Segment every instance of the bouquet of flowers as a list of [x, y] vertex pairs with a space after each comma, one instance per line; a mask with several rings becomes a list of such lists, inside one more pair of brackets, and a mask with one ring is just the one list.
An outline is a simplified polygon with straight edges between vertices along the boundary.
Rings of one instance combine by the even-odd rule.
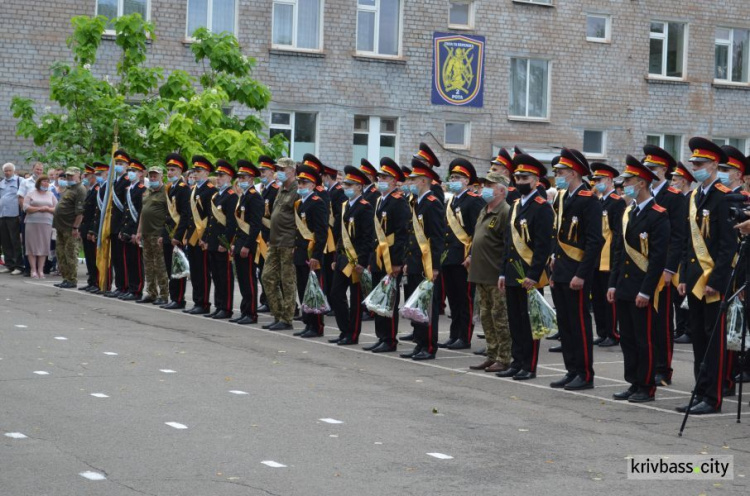
[[190, 273], [190, 268], [188, 259], [183, 250], [176, 245], [173, 249], [173, 255], [171, 271], [171, 279], [179, 279], [189, 277]]
[[[557, 331], [557, 325], [556, 312], [536, 288], [532, 288], [527, 291], [528, 303], [528, 310], [533, 340], [540, 340]], [[520, 262], [514, 262], [514, 267], [521, 278], [517, 282], [522, 283], [525, 278], [525, 272]]]
[[393, 316], [396, 294], [398, 290], [397, 279], [392, 278], [387, 274], [369, 295], [362, 301], [368, 310], [380, 316], [389, 318]]
[[434, 286], [431, 281], [424, 279], [418, 286], [400, 311], [401, 316], [410, 320], [415, 323], [428, 324], [430, 321], [432, 305], [432, 299]]
[[309, 274], [308, 282], [305, 289], [303, 300], [301, 306], [303, 312], [309, 314], [324, 314], [330, 311], [330, 307], [326, 297], [320, 286], [316, 273], [311, 270]]
[[371, 272], [365, 268], [360, 276], [360, 281], [362, 294], [368, 294], [372, 291], [373, 287], [373, 283], [372, 276]]
[[[739, 298], [735, 298], [728, 308], [726, 321], [727, 323], [727, 349], [734, 351], [740, 352], [742, 348], [742, 334], [744, 326], [744, 318], [743, 305]], [[750, 349], [750, 336], [746, 334], [745, 339], [745, 350]]]

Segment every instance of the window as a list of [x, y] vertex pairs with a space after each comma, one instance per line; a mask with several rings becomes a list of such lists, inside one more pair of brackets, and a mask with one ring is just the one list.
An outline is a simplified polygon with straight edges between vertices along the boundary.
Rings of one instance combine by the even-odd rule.
[[273, 6], [273, 45], [303, 49], [316, 50], [321, 49], [322, 0], [275, 0]]
[[204, 27], [215, 33], [227, 32], [234, 33], [236, 24], [235, 20], [236, 6], [235, 0], [188, 0], [187, 15], [187, 36], [192, 38], [192, 34], [199, 28]]
[[549, 61], [538, 59], [511, 58], [511, 70], [510, 115], [516, 117], [548, 119], [549, 72]]
[[649, 134], [647, 137], [647, 143], [661, 147], [671, 155], [676, 160], [681, 160], [682, 154], [682, 136], [678, 135], [658, 134]]
[[712, 141], [720, 146], [729, 145], [734, 147], [743, 153], [748, 154], [747, 145], [748, 140], [743, 138], [712, 138]]
[[278, 134], [283, 134], [289, 142], [289, 149], [286, 155], [297, 161], [301, 161], [305, 153], [310, 153], [315, 154], [317, 146], [317, 114], [306, 112], [271, 112], [270, 138]]
[[589, 156], [605, 156], [605, 133], [602, 131], [584, 130], [583, 135], [583, 153]]
[[586, 37], [587, 41], [605, 43], [609, 43], [611, 40], [611, 18], [609, 15], [587, 14], [586, 19]]
[[450, 9], [449, 26], [459, 28], [472, 28], [474, 24], [474, 2], [471, 0], [455, 0], [450, 2]]
[[653, 21], [650, 27], [650, 41], [649, 74], [666, 77], [683, 78], [686, 54], [686, 24], [682, 23]]
[[750, 30], [746, 29], [733, 29], [720, 27], [716, 29], [715, 40], [715, 79], [722, 81], [744, 83], [748, 83], [748, 73], [750, 49], [749, 43], [750, 39]]
[[108, 29], [113, 28], [111, 21], [122, 16], [137, 13], [141, 15], [144, 20], [149, 20], [150, 16], [150, 0], [97, 0], [96, 14], [106, 16], [110, 21], [108, 24]]
[[527, 3], [545, 5], [552, 5], [552, 0], [513, 0], [514, 2], [521, 3]]
[[445, 122], [445, 144], [446, 148], [461, 148], [466, 149], [470, 147], [470, 124], [465, 122]]
[[361, 159], [365, 158], [374, 164], [378, 164], [383, 156], [397, 159], [398, 118], [384, 118], [373, 116], [356, 115], [354, 118], [353, 151], [352, 165], [359, 167]]
[[357, 52], [393, 56], [399, 55], [400, 49], [400, 20], [401, 0], [358, 0], [357, 23]]

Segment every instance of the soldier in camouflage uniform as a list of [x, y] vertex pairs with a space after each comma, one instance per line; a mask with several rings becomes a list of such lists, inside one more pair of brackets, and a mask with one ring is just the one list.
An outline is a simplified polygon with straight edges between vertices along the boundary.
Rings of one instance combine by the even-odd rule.
[[169, 294], [167, 274], [160, 238], [164, 230], [168, 209], [162, 169], [158, 167], [150, 167], [148, 171], [148, 190], [143, 197], [136, 242], [142, 242], [145, 277], [148, 285], [146, 292], [141, 299], [135, 302], [143, 304], [150, 303], [156, 305], [165, 305], [169, 299]]
[[79, 229], [83, 218], [86, 190], [80, 183], [80, 170], [76, 168], [69, 168], [65, 171], [64, 178], [58, 182], [65, 186], [65, 190], [55, 210], [53, 225], [57, 232], [57, 252], [58, 262], [63, 281], [54, 286], [65, 289], [77, 287], [77, 270], [80, 235]]

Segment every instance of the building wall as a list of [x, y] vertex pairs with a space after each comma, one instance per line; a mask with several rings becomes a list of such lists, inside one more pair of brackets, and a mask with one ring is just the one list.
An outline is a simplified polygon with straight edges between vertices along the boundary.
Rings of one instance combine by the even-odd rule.
[[[520, 145], [528, 151], [550, 153], [562, 146], [581, 148], [583, 129], [606, 130], [606, 160], [619, 167], [626, 153], [638, 155], [648, 133], [681, 134], [684, 157], [690, 135], [750, 138], [750, 86], [730, 87], [713, 84], [715, 26], [750, 27], [746, 0], [725, 0], [718, 9], [713, 2], [687, 2], [676, 0], [611, 1], [607, 0], [555, 0], [552, 7], [502, 0], [476, 0], [475, 29], [466, 32], [486, 36], [484, 107], [475, 109], [430, 105], [433, 31], [448, 32], [449, 4], [448, 0], [406, 0], [403, 5], [402, 54], [396, 61], [356, 56], [356, 0], [324, 0], [323, 49], [319, 55], [271, 49], [272, 0], [239, 0], [237, 35], [246, 54], [257, 58], [255, 76], [273, 90], [272, 109], [318, 111], [318, 154], [324, 162], [340, 167], [352, 161], [353, 116], [357, 114], [399, 118], [399, 161], [406, 164], [421, 140], [431, 145], [446, 164], [457, 154], [442, 149], [445, 120], [471, 121], [471, 145], [459, 153], [473, 158], [478, 170], [484, 170], [496, 146]], [[15, 121], [8, 110], [13, 95], [31, 97], [47, 105], [49, 64], [70, 56], [64, 41], [70, 33], [70, 17], [95, 13], [95, 0], [78, 1], [4, 0], [2, 12], [7, 28], [0, 33], [0, 160], [26, 165], [21, 155], [33, 145], [15, 136]], [[551, 61], [551, 106], [549, 122], [524, 122], [508, 118], [510, 58], [514, 56], [544, 58]], [[157, 38], [150, 48], [149, 64], [198, 73], [189, 45], [185, 43], [186, 0], [151, 0], [151, 19], [156, 24]], [[648, 78], [649, 22], [654, 19], [689, 23], [687, 75], [684, 81], [660, 81]], [[585, 39], [586, 11], [612, 15], [612, 43], [591, 43]], [[104, 41], [95, 70], [101, 74], [114, 74], [117, 52], [113, 41]]]

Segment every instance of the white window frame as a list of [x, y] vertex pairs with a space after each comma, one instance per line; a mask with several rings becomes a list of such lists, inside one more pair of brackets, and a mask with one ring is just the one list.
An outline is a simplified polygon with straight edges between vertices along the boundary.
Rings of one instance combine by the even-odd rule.
[[[526, 96], [527, 100], [526, 105], [526, 116], [511, 114], [511, 104], [510, 99], [512, 92], [508, 91], [509, 100], [508, 109], [508, 120], [542, 122], [549, 122], [550, 120], [552, 103], [551, 99], [552, 93], [552, 60], [541, 57], [519, 56], [511, 56], [509, 60], [516, 59], [525, 59], [529, 61], [534, 60], [544, 60], [547, 64], [548, 75], [547, 78], [547, 109], [546, 116], [542, 117], [534, 117], [528, 116], [528, 111], [529, 107], [528, 103], [530, 79], [529, 75], [530, 67], [530, 63], [527, 63], [526, 92]], [[509, 87], [513, 85], [511, 79]], [[508, 76], [512, 78], [512, 72]]]
[[[748, 78], [748, 82], [734, 81], [731, 79], [733, 70], [733, 58], [734, 37], [736, 29], [750, 29], [750, 28], [741, 28], [725, 26], [717, 26], [717, 28], [728, 29], [730, 32], [730, 38], [727, 40], [714, 37], [715, 40], [714, 47], [719, 46], [723, 46], [727, 47], [727, 79], [721, 79], [714, 77], [714, 82], [722, 84], [745, 86], [750, 85], [750, 77]], [[716, 72], [716, 60], [714, 60], [714, 76]], [[750, 67], [748, 69], [750, 72]]]
[[[606, 157], [607, 151], [607, 131], [600, 129], [584, 129], [582, 137], [582, 151], [586, 157], [595, 158], [600, 159]], [[601, 151], [598, 153], [592, 152], [588, 152], [584, 150], [583, 142], [583, 138], [586, 132], [596, 132], [601, 133], [602, 137], [601, 144]]]
[[[315, 114], [315, 131], [314, 154], [318, 156], [319, 142], [320, 112], [310, 111], [302, 110], [298, 111], [279, 109], [272, 109], [269, 114], [269, 134], [271, 130], [290, 130], [291, 138], [289, 141], [288, 157], [293, 158], [294, 154], [296, 113]], [[273, 114], [290, 114], [290, 123], [287, 125], [273, 123]]]
[[[379, 164], [382, 157], [380, 154], [380, 140], [381, 136], [395, 136], [395, 149], [394, 156], [390, 157], [398, 162], [400, 139], [400, 135], [399, 131], [400, 125], [400, 118], [393, 116], [373, 116], [362, 114], [355, 114], [352, 118], [352, 137], [356, 134], [367, 134], [368, 138], [367, 147], [367, 160], [373, 164]], [[381, 124], [382, 120], [396, 120], [395, 129], [395, 133], [383, 133], [381, 130]], [[368, 118], [368, 129], [366, 133], [355, 129], [354, 126], [356, 118]]]
[[[408, 0], [399, 0], [399, 15], [398, 46], [397, 55], [383, 54], [379, 53], [380, 4], [381, 0], [375, 0], [375, 6], [360, 5], [358, 0], [355, 0], [357, 9], [357, 16], [355, 20], [356, 27], [355, 32], [355, 54], [362, 56], [396, 59], [401, 57], [403, 46], [403, 27], [404, 3]], [[357, 46], [359, 25], [358, 20], [358, 14], [360, 11], [375, 12], [375, 22], [373, 28], [374, 33], [373, 44], [374, 51], [361, 51]]]
[[[663, 41], [662, 46], [662, 59], [661, 72], [658, 74], [648, 72], [648, 77], [652, 79], [661, 79], [682, 81], [687, 78], [688, 65], [689, 29], [689, 23], [682, 21], [674, 21], [654, 19], [649, 21], [649, 45], [652, 39], [659, 39]], [[678, 77], [666, 75], [667, 71], [667, 55], [669, 36], [669, 23], [684, 24], [684, 35], [682, 61], [682, 76]], [[664, 25], [664, 33], [653, 33], [651, 30], [651, 23], [660, 23]]]
[[588, 19], [591, 17], [601, 18], [605, 19], [605, 34], [604, 38], [589, 37], [587, 32], [586, 35], [586, 41], [596, 43], [611, 43], [612, 19], [611, 15], [592, 12], [588, 12], [586, 15], [586, 32], [588, 29]]
[[740, 151], [747, 156], [750, 151], [750, 137], [730, 136], [732, 137], [726, 136], [716, 136], [711, 138], [711, 139], [715, 144], [718, 140], [723, 142], [718, 145], [720, 146], [727, 145], [731, 145], [730, 140], [737, 139], [745, 141], [745, 146]]
[[[115, 19], [123, 16], [124, 4], [124, 0], [117, 0], [117, 14], [116, 18], [111, 20], [113, 23]], [[146, 0], [146, 17], [144, 20], [148, 22], [151, 18], [151, 8], [152, 0]], [[116, 34], [114, 29], [105, 29], [104, 34], [107, 35], [112, 35]], [[95, 15], [99, 15], [98, 11], [99, 1], [97, 0], [95, 6]]]
[[553, 7], [554, 5], [554, 0], [513, 0], [514, 3], [518, 3], [529, 4], [545, 6], [549, 7]]
[[[189, 0], [186, 3], [185, 34], [185, 40], [191, 42], [196, 40], [188, 33], [189, 27]], [[238, 17], [240, 0], [235, 0], [235, 8], [234, 21], [233, 34], [238, 38], [238, 30], [239, 24]], [[211, 32], [213, 32], [210, 26], [212, 25], [213, 17], [213, 0], [208, 0], [209, 4], [208, 12], [206, 20], [206, 28]]]
[[679, 137], [680, 141], [678, 149], [678, 156], [674, 156], [675, 160], [680, 161], [682, 160], [684, 143], [684, 135], [680, 134], [664, 133], [652, 133], [648, 132], [650, 133], [646, 133], [646, 138], [653, 136], [659, 136], [659, 142], [657, 146], [661, 148], [666, 150], [665, 145], [665, 136], [672, 136]]
[[[476, 0], [456, 0], [452, 1], [449, 1], [449, 5], [448, 26], [450, 29], [465, 30], [470, 30], [474, 29], [475, 25]], [[469, 8], [468, 15], [468, 24], [457, 24], [451, 23], [450, 16], [450, 11], [452, 3], [468, 4]]]
[[[319, 0], [319, 8], [318, 47], [313, 49], [307, 48], [301, 48], [297, 46], [298, 3], [298, 0], [272, 0], [272, 7], [271, 20], [272, 24], [271, 28], [272, 48], [283, 50], [311, 52], [319, 52], [323, 51], [324, 35], [323, 37], [324, 23], [325, 0]], [[273, 24], [275, 17], [274, 12], [277, 4], [281, 4], [292, 5], [293, 9], [292, 40], [292, 45], [287, 45], [273, 43]]]
[[[466, 121], [454, 120], [449, 120], [444, 123], [444, 138], [443, 142], [446, 149], [469, 149], [471, 144], [471, 122]], [[464, 126], [464, 142], [461, 144], [449, 144], [447, 141], [447, 128], [449, 124], [458, 124]]]

